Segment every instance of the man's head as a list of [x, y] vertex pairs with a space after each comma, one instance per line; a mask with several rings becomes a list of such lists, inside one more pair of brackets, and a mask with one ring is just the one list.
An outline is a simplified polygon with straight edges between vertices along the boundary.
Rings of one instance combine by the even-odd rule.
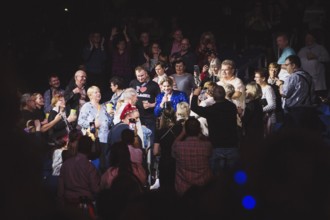
[[305, 44], [306, 46], [310, 46], [314, 44], [316, 41], [315, 34], [311, 32], [307, 32], [309, 33], [306, 33], [305, 38]]
[[51, 74], [48, 79], [49, 84], [52, 89], [58, 89], [60, 86], [60, 82], [59, 77], [55, 74]]
[[284, 66], [285, 65], [287, 70], [289, 74], [291, 74], [297, 70], [301, 68], [301, 62], [299, 56], [295, 55], [291, 55], [286, 58], [285, 62]]
[[142, 83], [146, 82], [149, 78], [147, 70], [141, 66], [138, 66], [135, 68], [135, 72], [137, 80], [141, 83]]
[[221, 102], [225, 100], [226, 94], [225, 90], [222, 86], [218, 85], [214, 87], [213, 92], [213, 97], [216, 103], [217, 102]]
[[289, 43], [287, 34], [283, 33], [279, 33], [281, 34], [278, 34], [276, 39], [277, 45], [280, 49], [284, 49], [284, 48], [288, 47]]
[[185, 129], [187, 136], [198, 136], [200, 134], [201, 130], [201, 126], [199, 120], [198, 121], [195, 117], [191, 117], [187, 119], [184, 125], [185, 127]]
[[86, 84], [87, 76], [86, 72], [82, 70], [78, 70], [78, 72], [77, 70], [74, 77], [75, 79], [76, 85], [81, 88], [82, 87]]
[[175, 41], [180, 42], [181, 42], [181, 41], [183, 37], [182, 30], [180, 29], [176, 29], [173, 33], [173, 35], [172, 35]]
[[190, 47], [190, 43], [189, 39], [185, 38], [184, 37], [181, 41], [181, 51], [184, 52], [188, 51]]

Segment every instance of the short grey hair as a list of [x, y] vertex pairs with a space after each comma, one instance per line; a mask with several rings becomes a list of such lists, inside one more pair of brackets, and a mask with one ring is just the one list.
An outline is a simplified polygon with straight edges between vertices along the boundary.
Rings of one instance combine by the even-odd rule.
[[131, 99], [133, 96], [137, 96], [138, 94], [135, 89], [131, 88], [127, 88], [122, 94], [122, 99], [127, 100]]

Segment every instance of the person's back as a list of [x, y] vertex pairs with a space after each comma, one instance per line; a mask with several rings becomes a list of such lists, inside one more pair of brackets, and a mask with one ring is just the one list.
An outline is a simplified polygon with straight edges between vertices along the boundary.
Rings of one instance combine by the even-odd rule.
[[89, 160], [88, 155], [91, 151], [92, 140], [88, 136], [84, 136], [79, 139], [78, 147], [78, 151], [79, 151], [77, 155], [69, 158], [63, 163], [60, 171], [58, 191], [58, 195], [61, 205], [67, 204], [76, 205], [80, 203], [80, 198], [86, 196], [88, 199], [93, 200], [95, 195], [99, 190], [100, 177], [96, 169], [93, 164]]
[[186, 128], [182, 131], [186, 136], [185, 140], [181, 140], [182, 134], [177, 138], [173, 144], [172, 149], [172, 154], [176, 161], [176, 166], [175, 187], [176, 191], [181, 195], [185, 193], [189, 188], [195, 185], [202, 186], [209, 182], [212, 178], [212, 173], [211, 168], [209, 162], [212, 152], [212, 146], [210, 142], [200, 137], [201, 132], [200, 123], [196, 118], [192, 117], [185, 122], [184, 128]]
[[[237, 115], [236, 117], [237, 112], [235, 104], [225, 99], [221, 101], [216, 101], [216, 103], [211, 106], [206, 107], [202, 107], [194, 104], [196, 103], [192, 99], [191, 105], [191, 109], [199, 115], [206, 118], [208, 123], [209, 131], [209, 136], [210, 140], [214, 146], [224, 146], [228, 147], [237, 146], [237, 139], [238, 141], [237, 132]], [[193, 99], [197, 99], [197, 96], [193, 96]]]
[[210, 160], [211, 165], [214, 176], [215, 175], [219, 174], [220, 169], [230, 169], [234, 167], [238, 160], [239, 156], [239, 151], [237, 117], [237, 110], [236, 105], [231, 102], [225, 98], [225, 89], [221, 86], [218, 85], [213, 89], [214, 99], [216, 103], [211, 106], [205, 107], [198, 106], [198, 96], [200, 93], [200, 88], [196, 89], [192, 98], [191, 103], [191, 110], [201, 116], [206, 118], [209, 128], [209, 139], [213, 145], [213, 149], [212, 156]]

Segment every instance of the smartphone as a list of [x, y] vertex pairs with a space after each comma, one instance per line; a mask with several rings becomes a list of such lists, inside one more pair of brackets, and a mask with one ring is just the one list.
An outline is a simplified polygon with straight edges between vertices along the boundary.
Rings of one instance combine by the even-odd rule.
[[198, 65], [194, 65], [194, 73], [195, 71], [198, 76], [200, 73], [200, 69]]
[[95, 131], [95, 125], [94, 121], [92, 122], [90, 122], [90, 131], [91, 133], [95, 133], [96, 129]]
[[130, 118], [129, 121], [129, 128], [134, 131], [135, 129], [136, 124], [136, 120], [134, 118]]

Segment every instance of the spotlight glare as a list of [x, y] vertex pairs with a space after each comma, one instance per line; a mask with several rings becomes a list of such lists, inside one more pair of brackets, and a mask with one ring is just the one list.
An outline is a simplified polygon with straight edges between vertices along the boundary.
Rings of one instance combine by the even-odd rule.
[[245, 196], [244, 196], [242, 200], [242, 204], [245, 209], [250, 210], [254, 209], [256, 205], [256, 201], [253, 196], [249, 195]]
[[237, 171], [236, 173], [235, 171], [234, 178], [235, 182], [240, 185], [242, 185], [246, 183], [247, 179], [247, 174], [243, 171]]

